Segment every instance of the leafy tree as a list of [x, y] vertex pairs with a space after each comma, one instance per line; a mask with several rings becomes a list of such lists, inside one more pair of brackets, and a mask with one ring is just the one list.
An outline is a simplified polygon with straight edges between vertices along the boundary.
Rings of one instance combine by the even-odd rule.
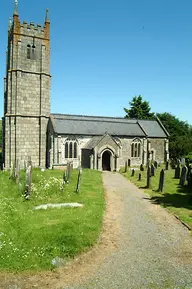
[[126, 113], [126, 114], [125, 118], [129, 118], [144, 119], [150, 119], [154, 118], [154, 113], [151, 113], [150, 111], [151, 109], [149, 105], [149, 102], [143, 100], [141, 95], [133, 97], [132, 101], [129, 102], [130, 108], [131, 109], [124, 108], [124, 110]]
[[176, 158], [180, 157], [185, 156], [191, 152], [192, 152], [192, 127], [186, 122], [180, 120], [176, 117], [170, 113], [164, 112], [166, 113], [158, 113], [157, 116], [160, 120], [169, 133], [170, 135], [169, 143], [169, 147], [170, 157], [172, 158]]

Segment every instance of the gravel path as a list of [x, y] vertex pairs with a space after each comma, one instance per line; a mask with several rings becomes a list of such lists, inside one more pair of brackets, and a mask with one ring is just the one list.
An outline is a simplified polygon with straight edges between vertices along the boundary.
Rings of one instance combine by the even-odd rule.
[[117, 250], [105, 259], [103, 263], [94, 275], [83, 284], [66, 287], [61, 287], [64, 289], [82, 289], [86, 288], [95, 289], [115, 289], [168, 288], [181, 288], [192, 289], [192, 238], [186, 228], [173, 216], [164, 209], [157, 205], [152, 204], [144, 193], [118, 173], [104, 172], [104, 184], [107, 190], [109, 198], [117, 198], [117, 196], [123, 200], [122, 213], [116, 216], [116, 220], [120, 227], [120, 239]]

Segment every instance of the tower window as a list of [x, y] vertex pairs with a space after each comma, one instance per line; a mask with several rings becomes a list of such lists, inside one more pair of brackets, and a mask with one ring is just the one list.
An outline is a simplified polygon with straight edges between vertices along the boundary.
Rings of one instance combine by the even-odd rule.
[[33, 44], [32, 48], [31, 59], [34, 60], [36, 59], [36, 48]]
[[31, 59], [31, 46], [29, 45], [27, 45], [27, 59]]

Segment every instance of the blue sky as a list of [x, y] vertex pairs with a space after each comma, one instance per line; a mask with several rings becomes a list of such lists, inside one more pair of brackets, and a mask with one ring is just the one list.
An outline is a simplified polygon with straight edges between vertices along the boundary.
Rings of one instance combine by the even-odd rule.
[[[51, 24], [51, 70], [52, 78], [51, 101], [51, 112], [111, 116], [124, 116], [124, 107], [128, 107], [133, 96], [141, 94], [144, 100], [149, 101], [152, 112], [169, 112], [192, 125], [192, 19], [191, 15], [192, 7], [192, 0], [163, 0], [159, 1], [145, 0], [40, 0], [27, 1], [19, 0], [19, 13], [20, 21], [33, 22], [43, 24], [45, 17], [45, 9], [49, 9]], [[9, 17], [13, 15], [14, 0], [5, 0], [1, 4], [0, 33], [1, 37], [0, 48], [0, 116], [3, 116], [3, 78], [5, 74], [5, 56], [7, 44], [7, 30]]]

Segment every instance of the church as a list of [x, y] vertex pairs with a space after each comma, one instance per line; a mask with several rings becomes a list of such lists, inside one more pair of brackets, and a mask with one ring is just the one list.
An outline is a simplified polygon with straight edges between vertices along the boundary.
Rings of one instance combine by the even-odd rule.
[[133, 166], [142, 164], [146, 165], [148, 160], [155, 160], [159, 162], [166, 162], [169, 158], [169, 135], [164, 127], [158, 118], [154, 120], [144, 120], [109, 117], [77, 115], [71, 115], [55, 113], [50, 113], [50, 89], [51, 85], [50, 62], [50, 21], [47, 9], [44, 25], [24, 22], [20, 22], [18, 10], [18, 1], [15, 0], [15, 5], [13, 17], [9, 22], [8, 35], [8, 45], [6, 57], [6, 75], [4, 79], [4, 106], [3, 129], [3, 162], [5, 169], [10, 168], [11, 164], [18, 160], [22, 168], [30, 156], [34, 167], [49, 168], [63, 168], [68, 162], [72, 162], [74, 168], [81, 167], [99, 170], [106, 170], [117, 171], [126, 164]]

